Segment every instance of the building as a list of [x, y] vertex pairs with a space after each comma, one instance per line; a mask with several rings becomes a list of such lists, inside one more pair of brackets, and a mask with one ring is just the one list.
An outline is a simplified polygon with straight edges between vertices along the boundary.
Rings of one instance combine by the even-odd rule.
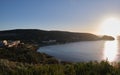
[[14, 41], [8, 40], [4, 40], [0, 42], [0, 47], [18, 47], [19, 43], [20, 45], [20, 40]]
[[56, 43], [56, 40], [50, 40], [46, 41], [41, 41], [44, 43], [50, 43], [48, 44], [52, 43]]

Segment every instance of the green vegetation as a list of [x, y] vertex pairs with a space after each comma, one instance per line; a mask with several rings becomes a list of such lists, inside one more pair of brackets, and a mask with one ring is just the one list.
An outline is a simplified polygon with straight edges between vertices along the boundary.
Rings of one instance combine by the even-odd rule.
[[75, 63], [59, 62], [55, 59], [52, 57], [48, 55], [43, 53], [39, 53], [34, 50], [29, 49], [25, 48], [1, 48], [0, 51], [0, 75], [120, 75], [120, 63], [115, 63], [114, 66], [110, 65], [107, 61], [97, 62], [98, 61], [94, 62], [85, 62]]
[[52, 57], [46, 54], [37, 52], [34, 50], [32, 50], [28, 48], [16, 48], [12, 47], [14, 48], [1, 48], [0, 51], [0, 58], [3, 59], [7, 59], [11, 61], [14, 61], [26, 63], [35, 64], [39, 63], [44, 64], [49, 64], [58, 63], [58, 61]]
[[32, 64], [24, 63], [9, 61], [4, 59], [0, 59], [0, 75], [120, 75], [120, 66], [119, 62], [118, 64], [115, 65], [117, 66], [111, 66], [108, 62], [104, 61], [100, 62], [101, 63], [95, 62], [82, 63], [70, 64], [43, 64], [45, 65], [41, 64]]

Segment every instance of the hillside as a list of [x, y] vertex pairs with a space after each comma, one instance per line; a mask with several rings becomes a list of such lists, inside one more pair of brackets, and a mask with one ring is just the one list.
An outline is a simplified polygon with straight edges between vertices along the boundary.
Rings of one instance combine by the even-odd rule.
[[[71, 32], [59, 31], [48, 31], [33, 29], [15, 29], [17, 30], [12, 30], [0, 31], [0, 40], [21, 40], [25, 42], [40, 43], [45, 43], [51, 41], [49, 40], [59, 43], [73, 42], [80, 41], [88, 41], [101, 40], [102, 38], [96, 35], [88, 33], [75, 33]], [[111, 38], [102, 39], [104, 40], [108, 40], [115, 39], [109, 36]]]
[[18, 40], [16, 39], [23, 40], [29, 40], [27, 41], [31, 40], [38, 41], [39, 42], [51, 40], [57, 40], [58, 42], [62, 42], [66, 41], [64, 42], [71, 41], [78, 41], [93, 40], [97, 40], [100, 38], [97, 36], [92, 34], [86, 33], [74, 33], [70, 32], [56, 31], [47, 31], [32, 29], [17, 29], [15, 30], [10, 30], [4, 31], [0, 31], [0, 40], [5, 40], [3, 39], [10, 40]]

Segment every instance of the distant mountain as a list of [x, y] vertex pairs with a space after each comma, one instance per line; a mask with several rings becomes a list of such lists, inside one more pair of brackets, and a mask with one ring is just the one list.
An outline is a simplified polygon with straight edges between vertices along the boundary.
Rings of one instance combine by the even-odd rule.
[[19, 40], [31, 42], [43, 43], [43, 41], [55, 40], [56, 42], [61, 43], [71, 42], [82, 41], [88, 41], [103, 40], [111, 40], [114, 38], [110, 36], [107, 37], [106, 35], [104, 39], [102, 36], [102, 38], [96, 35], [88, 33], [77, 33], [73, 32], [59, 31], [47, 31], [43, 30], [31, 29], [15, 29], [17, 30], [12, 30], [0, 31], [0, 40]]

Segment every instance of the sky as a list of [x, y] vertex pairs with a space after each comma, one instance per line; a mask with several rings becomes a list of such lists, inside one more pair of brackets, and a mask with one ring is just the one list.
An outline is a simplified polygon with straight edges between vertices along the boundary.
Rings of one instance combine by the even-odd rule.
[[19, 29], [33, 29], [52, 30], [59, 30], [64, 31], [81, 32], [85, 32], [96, 33], [99, 29], [100, 24], [104, 18], [109, 17], [116, 17], [120, 18], [120, 0], [0, 0], [0, 30]]

